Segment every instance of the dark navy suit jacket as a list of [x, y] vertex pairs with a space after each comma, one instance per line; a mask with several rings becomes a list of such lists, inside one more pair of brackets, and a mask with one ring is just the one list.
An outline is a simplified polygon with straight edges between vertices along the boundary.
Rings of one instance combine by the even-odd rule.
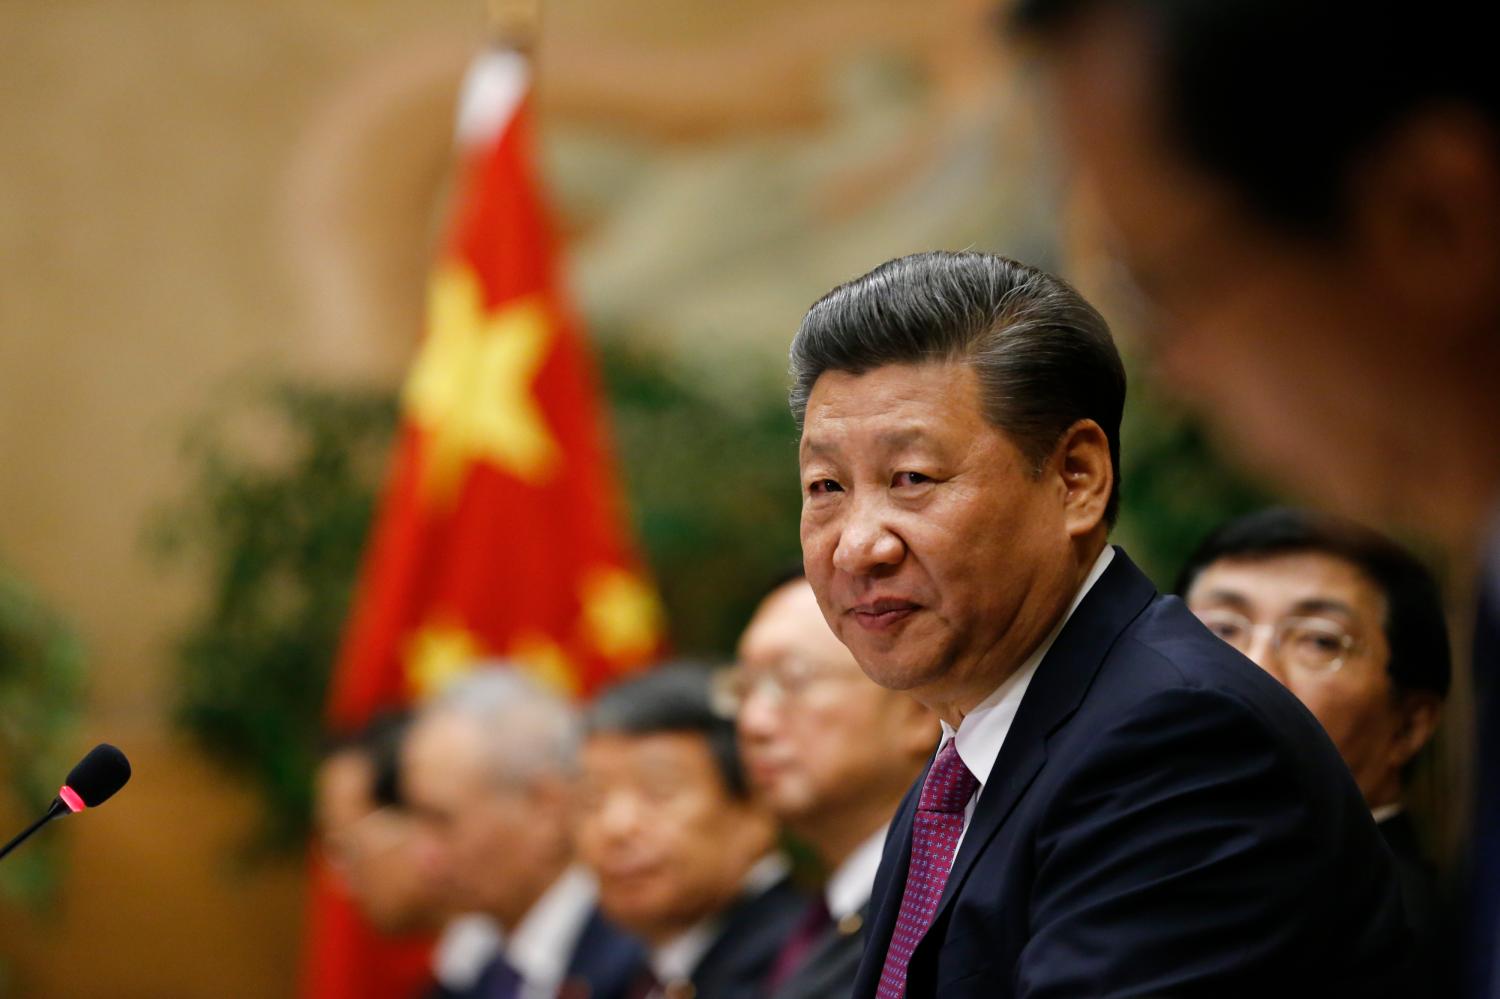
[[[637, 940], [612, 924], [597, 908], [592, 911], [573, 945], [564, 979], [557, 992], [558, 999], [628, 999], [631, 986], [645, 958], [645, 949]], [[496, 983], [506, 975], [497, 964], [504, 956], [491, 960], [469, 989], [457, 990], [436, 986], [429, 994], [429, 999], [491, 999], [508, 991]]]
[[[911, 958], [907, 996], [1069, 998], [1091, 996], [1375, 996], [1395, 993], [1409, 945], [1391, 858], [1350, 775], [1317, 721], [1274, 679], [1209, 633], [1176, 598], [1162, 596], [1120, 551], [1070, 619], [1034, 676], [979, 800], [949, 876], [935, 921]], [[874, 891], [868, 941], [853, 995], [873, 997], [904, 888], [919, 779], [892, 824]]]

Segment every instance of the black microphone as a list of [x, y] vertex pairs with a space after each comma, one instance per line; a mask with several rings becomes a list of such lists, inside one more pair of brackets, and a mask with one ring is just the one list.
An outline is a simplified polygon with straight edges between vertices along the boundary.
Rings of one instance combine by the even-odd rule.
[[130, 765], [124, 754], [113, 745], [101, 743], [89, 752], [69, 773], [57, 796], [43, 816], [0, 849], [0, 859], [2, 859], [47, 823], [60, 816], [75, 813], [101, 804], [115, 794], [131, 777]]

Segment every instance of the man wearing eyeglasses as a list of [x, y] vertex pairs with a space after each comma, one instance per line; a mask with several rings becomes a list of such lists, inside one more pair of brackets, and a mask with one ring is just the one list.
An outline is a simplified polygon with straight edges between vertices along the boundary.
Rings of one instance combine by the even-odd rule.
[[[1287, 686], [1319, 720], [1346, 761], [1397, 861], [1404, 903], [1423, 955], [1431, 955], [1436, 942], [1438, 901], [1435, 881], [1402, 803], [1404, 774], [1435, 731], [1450, 684], [1450, 656], [1447, 630], [1437, 583], [1417, 559], [1387, 538], [1350, 522], [1297, 509], [1272, 508], [1229, 521], [1207, 538], [1182, 570], [1177, 588], [1195, 614], [1214, 632]], [[1434, 974], [1445, 962], [1428, 961]]]
[[736, 716], [741, 753], [749, 780], [781, 824], [815, 852], [827, 876], [820, 897], [813, 899], [773, 967], [767, 990], [776, 999], [817, 999], [851, 992], [864, 942], [863, 927], [888, 825], [911, 783], [917, 778], [940, 733], [937, 718], [907, 695], [882, 688], [869, 679], [826, 623], [807, 579], [799, 573], [772, 590], [759, 605], [739, 644], [739, 665], [722, 675], [721, 694]]

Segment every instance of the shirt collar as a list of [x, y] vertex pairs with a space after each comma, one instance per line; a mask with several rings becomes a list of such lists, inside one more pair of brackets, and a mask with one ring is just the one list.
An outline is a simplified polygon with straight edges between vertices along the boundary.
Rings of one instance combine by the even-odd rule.
[[501, 933], [496, 921], [488, 914], [470, 913], [456, 916], [445, 925], [435, 945], [432, 962], [434, 978], [443, 986], [457, 992], [472, 988], [485, 966], [501, 947]]
[[597, 885], [592, 876], [576, 866], [565, 871], [532, 906], [505, 942], [504, 949], [507, 960], [530, 987], [551, 993], [562, 982], [573, 947], [597, 900]]
[[1403, 810], [1403, 804], [1398, 801], [1373, 808], [1371, 811], [1373, 821], [1378, 824], [1382, 823], [1400, 814]]
[[829, 912], [836, 922], [860, 911], [870, 899], [882, 854], [888, 826], [883, 826], [859, 845], [833, 872], [825, 885], [824, 896]]
[[1053, 629], [1025, 661], [986, 698], [966, 715], [956, 730], [946, 722], [942, 722], [943, 737], [940, 746], [951, 739], [955, 740], [959, 756], [981, 786], [985, 785], [1033, 676], [1066, 623], [1109, 565], [1115, 554], [1113, 546], [1106, 544], [1066, 611]]
[[[722, 928], [725, 911], [715, 913], [664, 943], [650, 949], [649, 962], [657, 981], [666, 984], [690, 979], [698, 964], [717, 939]], [[776, 850], [755, 862], [743, 878], [741, 898], [756, 896], [766, 891], [789, 874], [790, 866], [784, 855]]]

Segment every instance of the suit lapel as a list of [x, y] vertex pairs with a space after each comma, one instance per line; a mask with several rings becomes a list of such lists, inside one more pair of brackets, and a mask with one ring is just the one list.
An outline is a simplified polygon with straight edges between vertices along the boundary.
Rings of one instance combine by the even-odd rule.
[[[1147, 607], [1156, 594], [1155, 587], [1118, 547], [1113, 560], [1068, 621], [1034, 675], [983, 789], [951, 870], [932, 926], [941, 921], [977, 860], [1034, 779], [1046, 759], [1046, 740], [1078, 707], [1109, 650], [1127, 626]], [[911, 845], [908, 821], [907, 854]]]

